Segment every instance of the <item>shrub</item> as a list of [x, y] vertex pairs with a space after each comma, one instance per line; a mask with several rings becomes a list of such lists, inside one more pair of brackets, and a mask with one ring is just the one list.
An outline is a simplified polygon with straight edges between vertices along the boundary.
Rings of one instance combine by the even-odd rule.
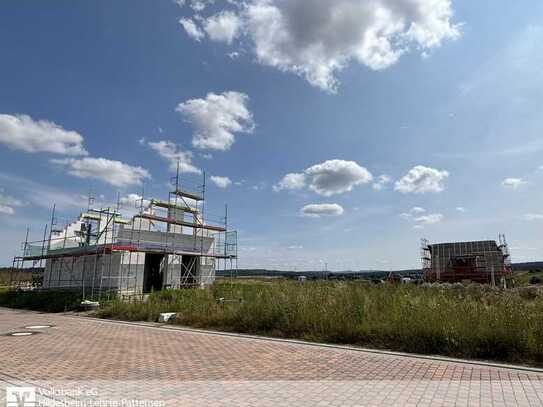
[[541, 277], [537, 276], [531, 276], [529, 280], [529, 284], [534, 285], [538, 285], [542, 283], [543, 281]]

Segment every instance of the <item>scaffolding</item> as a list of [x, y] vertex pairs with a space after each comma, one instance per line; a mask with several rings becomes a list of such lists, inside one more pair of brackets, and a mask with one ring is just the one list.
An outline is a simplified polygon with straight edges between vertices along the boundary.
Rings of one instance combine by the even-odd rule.
[[15, 256], [9, 283], [16, 289], [15, 273], [24, 268], [25, 263], [40, 264], [45, 261], [42, 288], [81, 289], [83, 299], [98, 299], [115, 295], [124, 298], [140, 297], [152, 291], [164, 289], [204, 287], [214, 282], [217, 269], [235, 279], [237, 272], [237, 231], [229, 230], [227, 206], [223, 216], [213, 221], [205, 215], [205, 172], [202, 183], [196, 188], [182, 187], [178, 169], [167, 200], [153, 198], [145, 200], [144, 191], [131, 210], [135, 211], [128, 219], [121, 215], [122, 203], [119, 195], [115, 207], [93, 208], [94, 198], [90, 196], [87, 209], [75, 220], [59, 227], [54, 205], [50, 223], [46, 228], [42, 240], [29, 242], [27, 234], [21, 255]]
[[447, 282], [451, 283], [469, 281], [495, 286], [499, 284], [506, 285], [506, 279], [512, 275], [510, 256], [506, 240], [504, 235], [499, 235], [498, 242], [492, 240], [484, 241], [459, 242], [449, 243], [429, 244], [427, 239], [422, 239], [420, 252], [424, 279], [430, 282]]

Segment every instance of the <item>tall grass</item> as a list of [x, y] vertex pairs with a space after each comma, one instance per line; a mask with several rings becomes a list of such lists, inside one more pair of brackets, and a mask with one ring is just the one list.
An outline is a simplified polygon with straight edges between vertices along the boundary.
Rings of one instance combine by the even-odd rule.
[[[472, 287], [468, 288], [450, 288], [384, 285], [374, 286], [356, 282], [341, 283], [333, 282], [310, 282], [302, 284], [290, 281], [280, 281], [266, 284], [217, 284], [208, 290], [187, 290], [158, 292], [151, 295], [147, 302], [131, 303], [113, 301], [99, 311], [99, 317], [132, 320], [156, 321], [160, 312], [176, 312], [178, 324], [197, 327], [335, 343], [352, 344], [403, 351], [536, 364], [543, 364], [543, 298], [524, 299], [517, 291], [501, 292]], [[217, 302], [220, 297], [233, 301]]]

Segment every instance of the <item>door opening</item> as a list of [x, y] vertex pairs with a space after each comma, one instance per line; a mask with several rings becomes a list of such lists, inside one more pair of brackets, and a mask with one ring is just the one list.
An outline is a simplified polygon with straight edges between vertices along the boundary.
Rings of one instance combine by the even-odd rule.
[[163, 283], [163, 278], [162, 265], [165, 255], [162, 254], [146, 253], [145, 256], [144, 274], [143, 283], [143, 292], [148, 293], [152, 291], [158, 291], [162, 289]]

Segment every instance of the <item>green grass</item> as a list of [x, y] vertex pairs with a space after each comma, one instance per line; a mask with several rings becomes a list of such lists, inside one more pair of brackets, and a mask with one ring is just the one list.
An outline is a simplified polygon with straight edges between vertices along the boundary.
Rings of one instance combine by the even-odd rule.
[[27, 309], [48, 312], [60, 312], [74, 310], [78, 308], [81, 301], [81, 291], [53, 290], [46, 291], [0, 291], [0, 306]]
[[[375, 286], [357, 282], [309, 282], [302, 284], [290, 280], [262, 283], [218, 284], [207, 290], [187, 290], [156, 292], [145, 303], [110, 302], [97, 312], [100, 317], [127, 320], [156, 321], [160, 312], [178, 312], [177, 324], [195, 327], [333, 343], [350, 344], [410, 352], [543, 365], [543, 299], [536, 295], [525, 296], [518, 289], [503, 292], [475, 287], [459, 287], [449, 288], [383, 285]], [[220, 303], [215, 300], [220, 297], [244, 300]]]
[[537, 270], [534, 270], [530, 271], [520, 272], [514, 275], [514, 279], [516, 284], [520, 286], [529, 285], [530, 283], [530, 279], [533, 277], [537, 277], [541, 279], [543, 282], [543, 271]]

